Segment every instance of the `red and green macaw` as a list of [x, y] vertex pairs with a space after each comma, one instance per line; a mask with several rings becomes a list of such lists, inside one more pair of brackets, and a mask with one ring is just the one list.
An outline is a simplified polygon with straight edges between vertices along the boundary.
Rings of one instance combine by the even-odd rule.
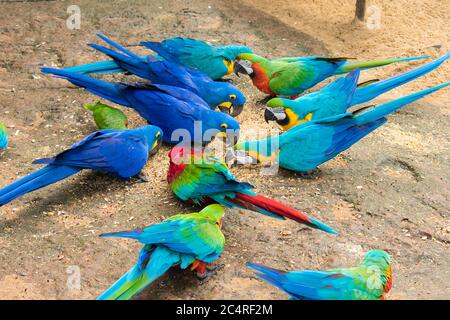
[[347, 73], [358, 68], [361, 69], [367, 69], [387, 65], [392, 63], [422, 59], [427, 57], [415, 57], [368, 61], [366, 62], [347, 62], [348, 58], [333, 58], [321, 56], [299, 57], [287, 57], [270, 60], [252, 53], [242, 53], [237, 56], [237, 61], [235, 65], [235, 72], [248, 74], [252, 80], [253, 84], [261, 91], [271, 96], [278, 96], [295, 97], [327, 78], [336, 75]]
[[270, 268], [257, 264], [249, 263], [247, 266], [257, 271], [257, 276], [285, 292], [295, 300], [375, 300], [384, 299], [385, 294], [389, 292], [392, 286], [392, 270], [390, 260], [390, 256], [385, 251], [379, 250], [372, 250], [366, 254], [361, 264], [355, 267], [347, 268], [339, 268], [323, 271], [300, 270], [300, 271], [286, 272]]
[[135, 239], [145, 245], [139, 255], [137, 263], [108, 289], [96, 299], [101, 300], [127, 300], [139, 293], [147, 286], [165, 273], [172, 266], [179, 265], [181, 269], [185, 269], [189, 266], [200, 274], [205, 274], [206, 265], [215, 261], [223, 251], [225, 238], [221, 230], [221, 222], [224, 215], [224, 207], [217, 204], [211, 204], [199, 212], [188, 214], [179, 214], [171, 217], [160, 223], [152, 225], [144, 229], [105, 234], [101, 236], [106, 237], [118, 237]]
[[254, 187], [248, 183], [244, 182], [240, 182], [236, 179], [228, 168], [227, 165], [216, 158], [202, 155], [199, 151], [176, 146], [169, 152], [170, 162], [167, 179], [171, 189], [177, 197], [184, 201], [191, 201], [196, 204], [200, 204], [214, 202], [221, 204], [227, 207], [236, 207], [246, 209], [276, 218], [281, 219], [288, 218], [320, 230], [331, 233], [338, 234], [332, 228], [317, 220], [310, 217], [303, 213], [266, 197], [259, 195], [252, 191]]

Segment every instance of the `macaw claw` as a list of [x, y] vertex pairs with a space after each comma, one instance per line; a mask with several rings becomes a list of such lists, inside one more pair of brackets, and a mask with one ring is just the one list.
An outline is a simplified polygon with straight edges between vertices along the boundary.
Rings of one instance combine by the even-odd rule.
[[317, 177], [320, 173], [322, 171], [318, 168], [316, 168], [311, 170], [300, 172], [295, 173], [302, 178], [305, 179], [313, 179]]
[[144, 183], [149, 182], [150, 182], [150, 178], [146, 174], [141, 171], [140, 173], [136, 175], [136, 177], [139, 181]]
[[205, 270], [202, 272], [197, 271], [196, 274], [196, 276], [199, 280], [201, 285], [202, 285], [209, 281], [210, 278], [216, 274], [217, 274], [217, 272], [224, 268], [224, 264], [207, 264]]

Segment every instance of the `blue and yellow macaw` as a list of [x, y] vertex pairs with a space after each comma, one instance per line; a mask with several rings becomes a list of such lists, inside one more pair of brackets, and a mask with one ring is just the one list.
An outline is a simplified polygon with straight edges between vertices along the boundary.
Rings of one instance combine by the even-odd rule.
[[[111, 83], [84, 75], [57, 69], [43, 68], [41, 72], [52, 74], [65, 79], [78, 86], [82, 87], [95, 94], [116, 103], [135, 110], [150, 123], [161, 128], [164, 134], [164, 143], [174, 143], [185, 142], [190, 144], [194, 142], [206, 144], [214, 137], [209, 137], [208, 134], [226, 137], [228, 133], [233, 132], [233, 143], [237, 142], [239, 126], [238, 122], [228, 114], [211, 110], [204, 100], [188, 90], [172, 86], [152, 84], [140, 85], [129, 85], [121, 83]], [[201, 129], [200, 136], [196, 131]]]
[[47, 164], [44, 168], [37, 170], [0, 190], [0, 207], [21, 196], [28, 193], [52, 184], [69, 177], [85, 169], [109, 173], [123, 179], [127, 179], [139, 174], [147, 162], [150, 154], [156, 152], [162, 137], [162, 130], [155, 126], [146, 126], [135, 129], [129, 130], [103, 130], [94, 132], [64, 151], [51, 158], [38, 159], [32, 164]]
[[0, 120], [0, 150], [3, 150], [7, 148], [8, 144], [8, 137], [6, 127]]
[[353, 71], [345, 77], [342, 77], [332, 82], [318, 91], [304, 95], [294, 100], [283, 98], [274, 98], [268, 101], [264, 116], [266, 121], [275, 121], [285, 131], [297, 125], [307, 121], [318, 120], [331, 116], [344, 113], [351, 107], [358, 104], [364, 103], [382, 94], [407, 83], [434, 70], [450, 57], [450, 53], [447, 54], [431, 62], [409, 71], [386, 79], [381, 81], [369, 81], [358, 85], [359, 73], [359, 69]]
[[204, 277], [206, 272], [206, 265], [215, 261], [223, 251], [225, 238], [221, 230], [222, 219], [224, 215], [224, 207], [217, 204], [211, 204], [199, 212], [188, 214], [179, 214], [171, 217], [160, 223], [152, 225], [142, 230], [137, 230], [106, 234], [101, 235], [107, 237], [118, 237], [135, 239], [145, 245], [139, 255], [137, 263], [108, 289], [96, 299], [101, 300], [127, 300], [139, 293], [151, 283], [161, 276], [172, 266], [179, 265], [181, 269], [185, 269], [189, 266], [198, 272], [199, 276]]
[[229, 113], [234, 117], [241, 113], [246, 100], [242, 92], [237, 88], [228, 82], [216, 81], [212, 80], [209, 76], [198, 70], [190, 68], [176, 62], [165, 60], [161, 60], [151, 56], [145, 57], [141, 57], [133, 53], [116, 43], [102, 35], [98, 33], [98, 36], [118, 51], [113, 50], [96, 44], [90, 44], [90, 46], [112, 58], [122, 69], [145, 79], [149, 80], [153, 83], [173, 86], [183, 88], [193, 92], [204, 100], [213, 110], [217, 107], [223, 112]]
[[[142, 45], [152, 50], [165, 60], [182, 64], [189, 67], [199, 70], [206, 74], [214, 80], [219, 79], [233, 72], [234, 68], [234, 63], [237, 55], [243, 53], [252, 53], [251, 49], [245, 46], [230, 45], [228, 46], [214, 46], [200, 40], [196, 40], [188, 38], [172, 38], [159, 42], [141, 42]], [[93, 73], [120, 72], [124, 70], [113, 60], [93, 63], [67, 68], [64, 70], [79, 73]]]
[[377, 300], [384, 299], [385, 295], [392, 289], [392, 271], [389, 253], [381, 250], [371, 250], [365, 256], [361, 264], [355, 267], [347, 268], [339, 268], [323, 271], [303, 270], [286, 272], [252, 263], [248, 263], [247, 266], [255, 270], [258, 277], [285, 292], [294, 300]]
[[442, 88], [447, 87], [449, 82], [389, 102], [369, 110], [365, 109], [340, 114], [322, 119], [302, 123], [279, 135], [259, 140], [242, 142], [234, 146], [236, 154], [228, 153], [227, 162], [231, 162], [233, 157], [237, 157], [238, 162], [248, 163], [258, 161], [263, 162], [278, 163], [280, 167], [299, 172], [308, 172], [339, 154], [382, 125], [387, 121], [386, 116], [406, 105]]

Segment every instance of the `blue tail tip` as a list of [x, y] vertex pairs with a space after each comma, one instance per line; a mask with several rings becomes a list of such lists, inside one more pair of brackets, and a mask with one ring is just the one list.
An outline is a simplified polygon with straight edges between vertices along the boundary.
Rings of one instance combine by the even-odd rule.
[[338, 232], [334, 230], [334, 229], [327, 225], [315, 219], [310, 219], [310, 222], [314, 228], [324, 231], [331, 234], [338, 235]]

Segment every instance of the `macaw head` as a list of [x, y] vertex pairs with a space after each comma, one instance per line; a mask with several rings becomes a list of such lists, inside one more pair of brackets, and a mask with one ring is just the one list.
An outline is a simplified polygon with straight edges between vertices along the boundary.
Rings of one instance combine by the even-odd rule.
[[277, 136], [273, 137], [269, 137], [264, 139], [251, 141], [246, 141], [238, 143], [232, 148], [234, 149], [229, 149], [225, 155], [225, 161], [230, 167], [234, 164], [246, 165], [251, 164], [263, 163], [265, 165], [270, 165], [274, 164], [278, 162], [279, 148], [279, 141]]
[[222, 226], [222, 219], [225, 213], [225, 207], [221, 205], [217, 204], [211, 204], [204, 208], [199, 212], [199, 215], [204, 217], [209, 220], [213, 223], [218, 225], [219, 228], [223, 227]]
[[149, 154], [152, 155], [156, 153], [161, 145], [163, 136], [163, 132], [162, 131], [159, 127], [151, 125], [147, 125], [137, 129], [137, 130], [141, 131], [148, 144], [149, 148]]
[[392, 270], [390, 261], [390, 257], [388, 253], [382, 250], [372, 250], [367, 252], [365, 256], [361, 265], [367, 268], [376, 275], [380, 276], [384, 292], [387, 293], [391, 289], [392, 285]]
[[243, 110], [244, 105], [246, 101], [244, 94], [237, 88], [233, 85], [227, 82], [214, 82], [212, 89], [211, 95], [217, 104], [217, 106], [221, 112], [227, 113], [234, 117], [238, 116]]
[[228, 46], [224, 46], [219, 49], [221, 53], [221, 57], [223, 58], [223, 62], [225, 66], [227, 69], [227, 75], [231, 74], [235, 68], [235, 60], [238, 55], [246, 53], [253, 53], [253, 51], [249, 48], [245, 46], [241, 46], [232, 45]]
[[298, 116], [292, 111], [293, 101], [285, 98], [273, 98], [267, 102], [267, 106], [264, 113], [264, 118], [267, 123], [270, 121], [274, 121], [285, 131], [297, 124]]
[[252, 53], [242, 53], [237, 56], [234, 71], [237, 76], [241, 73], [245, 74], [250, 76], [250, 78], [255, 78], [259, 73], [267, 74], [269, 69], [270, 61], [263, 57]]
[[255, 76], [254, 70], [253, 67], [253, 62], [249, 60], [242, 59], [238, 59], [235, 64], [234, 69], [235, 74], [239, 77], [239, 74], [245, 74], [251, 77], [251, 78]]
[[[208, 110], [210, 114], [206, 116], [203, 125], [205, 129], [204, 134], [204, 140], [207, 141], [211, 138], [216, 137], [222, 138], [226, 143], [228, 145], [234, 145], [238, 142], [239, 138], [240, 125], [234, 118], [229, 115], [225, 113], [219, 112], [212, 110]], [[209, 138], [207, 135], [211, 135]]]

